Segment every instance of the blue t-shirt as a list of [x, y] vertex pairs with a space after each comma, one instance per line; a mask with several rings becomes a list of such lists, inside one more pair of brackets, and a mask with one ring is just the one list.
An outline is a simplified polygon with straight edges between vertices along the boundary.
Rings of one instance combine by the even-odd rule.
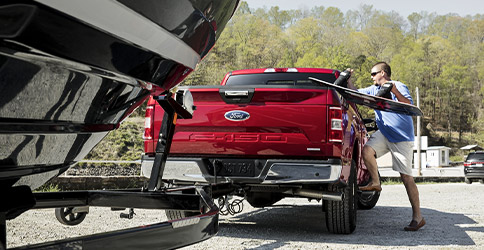
[[[377, 110], [373, 110], [375, 111], [375, 120], [378, 128], [381, 132], [389, 141], [394, 143], [398, 142], [407, 141], [414, 141], [414, 130], [413, 121], [411, 116], [396, 113]], [[410, 94], [407, 86], [401, 82], [396, 81], [392, 81], [402, 95], [411, 101], [413, 105], [413, 100]], [[376, 85], [369, 86], [371, 87], [363, 88], [358, 90], [359, 92], [371, 95], [376, 95], [382, 86]], [[391, 92], [392, 99], [397, 101], [396, 96]]]

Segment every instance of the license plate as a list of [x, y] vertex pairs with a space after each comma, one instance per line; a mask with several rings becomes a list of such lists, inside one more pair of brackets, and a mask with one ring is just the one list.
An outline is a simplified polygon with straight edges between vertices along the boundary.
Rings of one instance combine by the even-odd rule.
[[[254, 177], [255, 175], [255, 166], [254, 161], [246, 160], [228, 160], [222, 159], [224, 160], [216, 160], [219, 162], [214, 164], [217, 168], [217, 176], [235, 176], [250, 177]], [[212, 175], [213, 173], [213, 169], [209, 169]]]
[[472, 166], [478, 167], [482, 167], [484, 165], [482, 164], [476, 164]]

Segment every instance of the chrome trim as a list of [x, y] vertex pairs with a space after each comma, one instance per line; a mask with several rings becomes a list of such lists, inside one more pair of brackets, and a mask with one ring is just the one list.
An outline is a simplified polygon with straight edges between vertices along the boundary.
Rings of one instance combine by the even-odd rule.
[[271, 184], [294, 183], [310, 182], [311, 183], [319, 183], [334, 182], [338, 180], [341, 174], [342, 166], [339, 165], [329, 164], [301, 163], [273, 163], [270, 168], [262, 184]]
[[225, 96], [248, 96], [248, 91], [225, 91]]
[[318, 152], [322, 150], [319, 148], [307, 148], [307, 151], [311, 151]]

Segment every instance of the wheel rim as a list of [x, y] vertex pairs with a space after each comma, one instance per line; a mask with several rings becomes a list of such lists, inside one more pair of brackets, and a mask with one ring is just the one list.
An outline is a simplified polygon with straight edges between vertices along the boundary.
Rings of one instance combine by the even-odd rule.
[[57, 209], [56, 210], [56, 217], [60, 223], [67, 225], [76, 225], [82, 222], [87, 214], [86, 212], [82, 212], [74, 213], [73, 211], [73, 207], [65, 207]]

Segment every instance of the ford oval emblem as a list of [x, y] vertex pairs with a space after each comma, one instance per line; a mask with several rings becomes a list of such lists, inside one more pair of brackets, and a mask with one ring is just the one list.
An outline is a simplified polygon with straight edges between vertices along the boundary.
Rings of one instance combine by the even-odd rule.
[[242, 121], [246, 120], [250, 118], [250, 114], [247, 112], [238, 110], [234, 110], [232, 111], [226, 112], [224, 116], [227, 120], [234, 121]]

